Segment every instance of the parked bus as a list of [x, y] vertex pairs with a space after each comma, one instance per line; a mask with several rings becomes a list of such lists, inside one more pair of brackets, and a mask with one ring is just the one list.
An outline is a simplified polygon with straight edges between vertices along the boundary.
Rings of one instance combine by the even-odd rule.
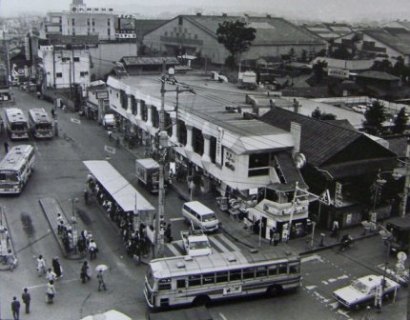
[[44, 108], [35, 108], [29, 110], [29, 125], [31, 134], [36, 138], [40, 139], [43, 138], [53, 138], [53, 125], [51, 119], [47, 113]]
[[0, 161], [0, 194], [20, 194], [30, 175], [32, 173], [35, 160], [35, 155], [33, 146], [29, 145], [19, 145], [11, 148], [4, 158]]
[[203, 305], [213, 300], [267, 293], [270, 297], [288, 290], [295, 290], [301, 285], [300, 256], [288, 252], [280, 248], [266, 252], [250, 253], [236, 252], [214, 253], [210, 255], [193, 257], [187, 256], [179, 256], [157, 259], [150, 261], [145, 280], [144, 295], [149, 308], [167, 307], [186, 304]]
[[28, 131], [28, 123], [26, 117], [20, 108], [6, 108], [5, 111], [5, 115], [6, 127], [10, 140], [16, 140], [27, 139], [29, 138]]

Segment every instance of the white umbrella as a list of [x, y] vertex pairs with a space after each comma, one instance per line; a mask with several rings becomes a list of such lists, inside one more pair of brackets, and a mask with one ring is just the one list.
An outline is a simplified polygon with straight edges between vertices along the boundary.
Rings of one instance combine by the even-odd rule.
[[107, 270], [108, 270], [108, 266], [104, 264], [101, 264], [99, 265], [95, 268], [96, 272], [102, 271], [103, 272]]

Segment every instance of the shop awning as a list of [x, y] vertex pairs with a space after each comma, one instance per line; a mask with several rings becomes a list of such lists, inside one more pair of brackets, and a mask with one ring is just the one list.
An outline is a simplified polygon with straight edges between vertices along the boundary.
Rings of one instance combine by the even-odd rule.
[[113, 198], [118, 205], [126, 212], [132, 212], [136, 209], [139, 211], [153, 211], [156, 209], [119, 173], [108, 161], [100, 160], [95, 160], [93, 161], [83, 161], [83, 162], [90, 172], [95, 178]]

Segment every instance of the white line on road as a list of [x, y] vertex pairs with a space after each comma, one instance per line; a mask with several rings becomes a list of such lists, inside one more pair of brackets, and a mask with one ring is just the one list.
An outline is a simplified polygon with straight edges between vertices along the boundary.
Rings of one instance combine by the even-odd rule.
[[303, 263], [315, 260], [317, 260], [321, 262], [325, 262], [324, 261], [320, 255], [314, 254], [316, 255], [312, 255], [302, 258], [301, 261]]
[[[56, 280], [60, 283], [67, 283], [71, 282], [80, 281], [80, 279], [76, 279], [78, 278], [74, 279], [60, 280]], [[30, 289], [33, 289], [45, 287], [48, 285], [46, 284], [41, 284], [37, 285], [29, 286], [26, 288]]]
[[182, 217], [177, 217], [175, 218], [171, 218], [169, 219], [171, 222], [182, 221], [186, 218]]
[[228, 318], [224, 315], [221, 313], [219, 313], [219, 316], [224, 320], [228, 320]]
[[171, 251], [173, 255], [178, 256], [180, 256], [181, 255], [179, 251], [178, 253], [178, 250], [174, 247], [175, 246], [171, 244], [167, 244], [167, 248]]
[[213, 237], [209, 237], [209, 241], [214, 245], [224, 252], [229, 252], [231, 251], [227, 248], [221, 243], [216, 239]]
[[231, 240], [222, 234], [220, 234], [220, 236], [223, 240], [225, 242], [230, 246], [236, 251], [241, 251], [239, 247], [234, 244]]
[[318, 286], [314, 285], [310, 285], [312, 286], [306, 286], [305, 288], [310, 291], [311, 290], [316, 288]]

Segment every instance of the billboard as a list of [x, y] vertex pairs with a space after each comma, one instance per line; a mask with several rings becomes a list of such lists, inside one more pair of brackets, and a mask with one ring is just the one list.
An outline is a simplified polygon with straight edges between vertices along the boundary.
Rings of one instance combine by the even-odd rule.
[[131, 31], [129, 30], [135, 31], [135, 20], [134, 18], [130, 18], [120, 17], [119, 20], [119, 27], [120, 31]]

